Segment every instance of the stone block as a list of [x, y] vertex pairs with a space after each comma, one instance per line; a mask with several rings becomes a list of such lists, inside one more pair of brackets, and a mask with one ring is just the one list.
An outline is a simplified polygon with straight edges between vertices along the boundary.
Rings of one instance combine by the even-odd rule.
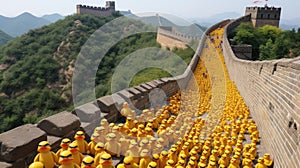
[[111, 95], [107, 95], [107, 96], [102, 97], [98, 99], [97, 100], [98, 105], [101, 111], [105, 113], [109, 113], [110, 109], [114, 106], [115, 106], [115, 104], [114, 100]]
[[161, 87], [164, 83], [164, 82], [158, 79], [158, 80], [151, 81], [156, 84], [157, 87]]
[[149, 92], [149, 91], [153, 88], [145, 83], [138, 85], [145, 89]]
[[81, 122], [90, 122], [96, 119], [96, 118], [100, 118], [101, 117], [101, 113], [99, 107], [95, 105], [92, 103], [88, 103], [83, 105], [82, 105], [76, 108], [74, 111], [79, 118]]
[[39, 142], [42, 141], [47, 140], [47, 138], [46, 133], [42, 130], [31, 124], [28, 124], [21, 126], [0, 134], [0, 149], [1, 147], [0, 156], [1, 160], [3, 160], [7, 162], [12, 162], [24, 157], [30, 153], [36, 150]]
[[144, 83], [146, 84], [152, 87], [152, 88], [156, 88], [157, 86], [157, 84], [151, 81], [149, 82]]
[[123, 98], [128, 102], [130, 100], [134, 97], [134, 95], [125, 89], [123, 90], [122, 90], [116, 93], [117, 94]]
[[142, 93], [145, 93], [143, 94], [147, 93], [147, 90], [139, 85], [137, 86], [133, 87]]
[[133, 87], [132, 88], [128, 88], [127, 91], [135, 96], [137, 96], [141, 95], [141, 92]]
[[78, 117], [69, 112], [65, 111], [60, 113], [59, 113], [46, 118], [40, 121], [37, 125], [40, 129], [44, 130], [48, 135], [51, 135], [61, 137], [70, 132], [73, 130], [78, 129], [80, 126], [80, 122]]

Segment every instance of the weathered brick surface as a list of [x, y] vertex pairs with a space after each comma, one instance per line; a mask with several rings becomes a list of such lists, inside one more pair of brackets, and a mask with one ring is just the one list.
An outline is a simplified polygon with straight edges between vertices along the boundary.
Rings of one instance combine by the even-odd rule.
[[51, 135], [61, 137], [75, 129], [79, 128], [80, 127], [80, 123], [79, 118], [70, 112], [68, 112], [64, 111], [64, 112], [59, 113], [46, 118], [40, 121], [37, 125], [40, 129], [44, 130], [48, 135]]
[[21, 126], [0, 134], [0, 141], [1, 147], [0, 156], [1, 160], [3, 160], [7, 162], [12, 162], [17, 160], [36, 150], [39, 142], [47, 139], [46, 133], [42, 130], [31, 124], [27, 124], [22, 126]]
[[[240, 20], [229, 25], [225, 31], [223, 43], [223, 51], [226, 63], [231, 80], [233, 80], [249, 108], [258, 126], [262, 140], [262, 144], [265, 148], [263, 152], [271, 153], [275, 161], [275, 167], [298, 167], [300, 158], [299, 151], [299, 141], [300, 105], [299, 101], [300, 95], [300, 80], [299, 75], [300, 73], [299, 58], [291, 59], [284, 59], [268, 61], [248, 61], [237, 59], [232, 51], [228, 41], [226, 31], [230, 31], [244, 19], [240, 19]], [[289, 122], [291, 122], [291, 127], [289, 127]]]

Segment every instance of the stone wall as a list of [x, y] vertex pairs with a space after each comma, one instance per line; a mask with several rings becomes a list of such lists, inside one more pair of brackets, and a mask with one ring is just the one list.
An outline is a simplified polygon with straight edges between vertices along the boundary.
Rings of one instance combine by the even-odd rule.
[[157, 36], [156, 41], [160, 44], [162, 48], [167, 48], [167, 47], [171, 49], [169, 50], [173, 50], [175, 48], [181, 49], [185, 49], [187, 48], [187, 44], [179, 40], [169, 36], [162, 34], [157, 34]]
[[226, 36], [243, 21], [249, 20], [249, 16], [245, 16], [233, 21], [225, 27], [224, 39], [222, 46], [226, 64], [228, 69], [231, 80], [233, 80], [249, 108], [253, 117], [257, 124], [261, 137], [261, 143], [265, 150], [264, 152], [270, 153], [274, 159], [275, 163], [275, 167], [299, 167], [300, 159], [300, 151], [299, 142], [300, 134], [299, 130], [300, 118], [300, 57], [293, 59], [283, 59], [268, 61], [249, 61], [238, 59], [233, 52]]

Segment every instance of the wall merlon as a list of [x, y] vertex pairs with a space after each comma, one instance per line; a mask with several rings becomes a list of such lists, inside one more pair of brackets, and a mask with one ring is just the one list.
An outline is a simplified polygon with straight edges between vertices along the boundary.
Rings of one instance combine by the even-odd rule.
[[61, 137], [65, 135], [67, 133], [75, 129], [79, 128], [80, 124], [79, 118], [71, 113], [72, 112], [68, 112], [64, 111], [46, 118], [40, 121], [37, 125], [40, 129], [44, 130], [47, 134], [56, 136]]
[[140, 97], [142, 94], [140, 91], [132, 87], [130, 88], [128, 88], [127, 91], [132, 94], [135, 96], [133, 97]]
[[108, 113], [113, 110], [113, 111], [117, 110], [115, 106], [115, 102], [112, 96], [113, 95], [109, 95], [102, 97], [98, 99], [97, 100], [98, 105], [101, 111], [101, 112], [106, 113]]
[[90, 102], [92, 103], [88, 103], [75, 108], [72, 112], [74, 114], [79, 117], [80, 121], [83, 122], [90, 122], [94, 120], [96, 118], [97, 118], [101, 117], [101, 113], [100, 109], [96, 104], [95, 106], [94, 102]]
[[0, 145], [1, 143], [0, 159], [7, 162], [13, 162], [31, 153], [36, 151], [38, 144], [40, 141], [47, 140], [47, 136], [45, 132], [37, 127], [31, 124], [26, 124], [0, 134]]

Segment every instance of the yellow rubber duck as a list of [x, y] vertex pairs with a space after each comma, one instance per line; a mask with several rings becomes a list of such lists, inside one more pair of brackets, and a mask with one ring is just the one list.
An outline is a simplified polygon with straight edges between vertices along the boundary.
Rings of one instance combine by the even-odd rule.
[[245, 162], [243, 159], [244, 165], [243, 163], [243, 168], [252, 168], [253, 166], [253, 164], [251, 160], [250, 159], [246, 159]]
[[166, 163], [168, 159], [168, 152], [164, 150], [165, 151], [162, 151], [160, 155], [160, 159], [159, 163], [160, 167], [165, 167], [166, 165]]
[[104, 154], [103, 154], [100, 160], [100, 164], [96, 167], [99, 168], [116, 168], [111, 164], [113, 164], [111, 155], [107, 153], [106, 153]]
[[100, 127], [96, 127], [94, 130], [94, 133], [98, 133], [99, 136], [98, 141], [99, 142], [106, 143], [106, 136], [107, 134], [105, 128], [102, 126], [98, 126]]
[[130, 143], [129, 148], [125, 154], [125, 156], [132, 156], [133, 158], [133, 162], [137, 164], [139, 164], [139, 149], [140, 149], [138, 144], [135, 140], [131, 140]]
[[90, 140], [91, 140], [88, 144], [89, 150], [91, 155], [95, 156], [95, 148], [96, 144], [100, 141], [99, 140], [100, 135], [96, 132], [94, 132], [91, 137]]
[[140, 143], [140, 153], [143, 149], [147, 149], [150, 153], [150, 148], [151, 148], [149, 143], [148, 138], [145, 138], [141, 140]]
[[49, 150], [51, 150], [50, 144], [46, 141], [43, 141], [39, 143], [37, 151], [40, 152], [35, 156], [34, 161], [35, 162], [42, 162], [44, 164], [45, 168], [54, 168], [57, 163], [58, 163], [58, 159], [55, 153]]
[[120, 164], [116, 167], [119, 168], [139, 168], [139, 166], [133, 162], [133, 157], [129, 156], [126, 156], [123, 161], [124, 162]]
[[265, 153], [263, 159], [264, 157], [264, 164], [268, 167], [272, 167], [273, 163], [273, 159], [272, 161], [271, 157], [269, 153]]
[[151, 162], [149, 150], [147, 149], [143, 149], [140, 154], [141, 156], [139, 164], [139, 168], [147, 168], [148, 164]]
[[190, 160], [187, 164], [186, 168], [196, 168], [196, 166], [195, 162]]
[[233, 157], [230, 161], [230, 163], [228, 167], [229, 168], [240, 168], [240, 167], [237, 160], [234, 158]]
[[76, 142], [72, 142], [69, 146], [68, 149], [71, 153], [73, 158], [73, 162], [77, 164], [77, 165], [81, 165], [82, 160], [84, 157], [82, 153], [80, 153], [79, 148]]
[[178, 161], [175, 166], [175, 167], [179, 167], [180, 166], [185, 167], [185, 162], [186, 164], [185, 160], [178, 160]]
[[42, 162], [34, 162], [30, 164], [29, 167], [30, 168], [44, 168], [44, 166]]
[[242, 161], [242, 165], [244, 166], [246, 161], [249, 160], [251, 160], [251, 156], [250, 153], [246, 152], [244, 159]]
[[64, 140], [63, 138], [60, 144], [61, 149], [59, 149], [56, 153], [57, 158], [61, 157], [60, 156], [60, 154], [63, 150], [64, 151], [68, 150], [68, 147], [71, 142], [72, 141], [68, 138], [64, 138]]
[[95, 147], [94, 150], [95, 148], [95, 160], [94, 158], [95, 165], [98, 165], [100, 162], [101, 156], [106, 153], [105, 149], [104, 148], [104, 144], [102, 142], [98, 142]]
[[127, 117], [126, 119], [125, 126], [124, 127], [128, 130], [129, 130], [133, 129], [135, 125], [133, 119], [131, 117]]
[[73, 162], [73, 160], [72, 153], [69, 151], [62, 151], [60, 154], [59, 160], [59, 164], [60, 164], [59, 168], [80, 168], [80, 166]]
[[169, 150], [168, 159], [171, 160], [172, 160], [176, 163], [178, 161], [178, 157], [176, 148], [172, 148]]
[[209, 162], [207, 168], [217, 168], [216, 165], [216, 163], [214, 162]]
[[89, 156], [85, 156], [82, 161], [81, 168], [96, 168], [96, 166], [94, 164], [94, 158], [88, 155]]
[[[160, 168], [159, 161], [159, 154], [155, 153], [153, 154], [152, 155], [152, 161], [150, 162], [155, 162], [158, 168], [159, 166]], [[150, 163], [149, 162], [149, 164], [150, 164]]]
[[158, 167], [156, 162], [151, 162], [149, 163], [147, 168], [161, 168], [159, 167]]
[[77, 131], [74, 137], [75, 138], [74, 142], [76, 142], [78, 146], [79, 150], [80, 153], [84, 154], [88, 154], [89, 152], [89, 147], [87, 141], [85, 139], [85, 133], [82, 131]]
[[255, 166], [255, 168], [267, 168], [267, 167], [264, 163], [264, 158], [260, 158], [262, 157], [258, 158], [257, 162], [258, 162]]
[[124, 101], [123, 106], [120, 112], [123, 116], [127, 117], [131, 116], [132, 118], [132, 110], [133, 109], [129, 108], [129, 105], [126, 101], [125, 103]]
[[128, 139], [124, 138], [120, 138], [120, 144], [121, 148], [120, 151], [120, 155], [123, 155], [124, 156], [129, 148], [130, 142]]
[[112, 156], [120, 157], [120, 153], [121, 149], [120, 143], [117, 141], [116, 140], [116, 135], [113, 133], [109, 133], [107, 136], [107, 140], [108, 140], [105, 144], [105, 148], [107, 153], [108, 153]]

